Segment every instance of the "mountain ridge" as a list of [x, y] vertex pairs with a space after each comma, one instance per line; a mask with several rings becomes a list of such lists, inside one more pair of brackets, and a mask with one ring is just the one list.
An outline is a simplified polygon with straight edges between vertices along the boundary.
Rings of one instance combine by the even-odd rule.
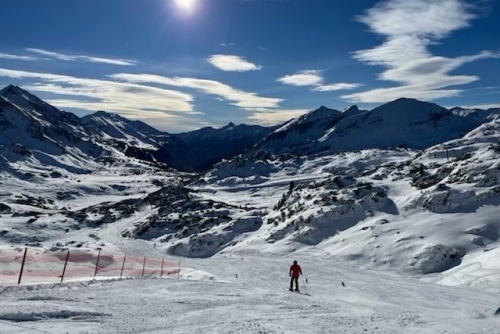
[[[355, 105], [340, 111], [322, 106], [297, 118], [273, 127], [230, 123], [218, 129], [207, 127], [185, 133], [173, 134], [160, 131], [141, 121], [127, 119], [117, 114], [101, 111], [79, 118], [73, 114], [59, 110], [19, 87], [10, 85], [0, 91], [4, 108], [10, 103], [12, 107], [27, 115], [33, 122], [24, 126], [30, 127], [30, 136], [43, 137], [50, 127], [57, 133], [46, 133], [48, 137], [62, 133], [72, 142], [104, 143], [128, 156], [152, 163], [161, 163], [178, 170], [200, 172], [208, 170], [223, 159], [231, 159], [240, 155], [245, 159], [250, 159], [255, 155], [278, 154], [310, 155], [325, 152], [337, 152], [372, 148], [385, 149], [392, 147], [404, 147], [423, 149], [459, 137], [500, 114], [500, 108], [487, 110], [455, 108], [449, 110], [436, 104], [405, 98], [395, 100], [370, 110], [361, 110]], [[0, 126], [6, 130], [10, 123], [4, 116], [0, 121]]]
[[447, 109], [436, 104], [405, 98], [401, 98], [375, 108], [370, 111], [360, 110], [356, 107], [350, 107], [343, 112], [323, 107], [291, 121], [272, 133], [257, 144], [253, 151], [261, 150], [268, 151], [273, 154], [290, 153], [300, 155], [318, 153], [326, 151], [335, 152], [373, 148], [384, 149], [391, 147], [408, 147], [418, 149], [424, 149], [438, 143], [458, 138], [474, 128], [487, 121], [491, 115], [497, 113], [496, 109], [485, 111], [476, 110], [462, 115], [456, 114]]

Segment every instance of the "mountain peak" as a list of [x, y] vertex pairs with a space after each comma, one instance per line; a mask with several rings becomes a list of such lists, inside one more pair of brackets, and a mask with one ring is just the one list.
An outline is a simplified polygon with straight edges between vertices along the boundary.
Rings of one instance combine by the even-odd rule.
[[8, 95], [12, 95], [29, 94], [29, 93], [18, 86], [16, 86], [11, 84], [0, 90], [0, 95], [4, 96]]
[[[0, 91], [0, 95], [4, 97], [17, 103], [26, 103], [33, 104], [41, 106], [46, 105], [46, 103], [34, 95], [23, 89], [18, 86], [13, 85], [9, 85]], [[20, 102], [25, 101], [27, 102]]]
[[306, 114], [303, 116], [310, 117], [306, 115], [311, 115], [322, 116], [320, 117], [341, 113], [337, 110], [328, 108], [329, 107], [324, 106], [320, 106], [319, 108], [313, 111], [308, 114]]
[[346, 108], [341, 112], [344, 113], [349, 113], [359, 111], [359, 107], [358, 109], [357, 105], [352, 105], [354, 106], [351, 106], [347, 108]]
[[364, 110], [360, 110], [357, 106], [358, 105], [353, 105], [349, 107], [342, 110], [342, 114], [344, 117], [348, 117], [360, 114], [361, 113], [365, 112]]
[[124, 121], [129, 121], [129, 120], [116, 113], [108, 112], [101, 110], [98, 111], [92, 114], [85, 116], [86, 117], [100, 117], [113, 120]]
[[372, 110], [372, 113], [382, 112], [386, 114], [402, 115], [405, 114], [410, 115], [416, 113], [423, 115], [431, 113], [432, 114], [443, 114], [449, 111], [445, 108], [433, 103], [419, 100], [411, 98], [400, 98], [382, 105]]

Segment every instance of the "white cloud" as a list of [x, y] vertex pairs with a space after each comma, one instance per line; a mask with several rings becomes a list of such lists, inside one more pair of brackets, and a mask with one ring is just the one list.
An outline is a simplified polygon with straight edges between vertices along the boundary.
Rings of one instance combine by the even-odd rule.
[[375, 103], [392, 101], [399, 97], [407, 97], [422, 100], [426, 100], [457, 96], [462, 92], [458, 89], [428, 89], [427, 87], [420, 85], [405, 85], [396, 87], [375, 89], [363, 92], [345, 95], [340, 97], [349, 101], [371, 102]]
[[318, 70], [303, 70], [291, 75], [287, 75], [277, 79], [277, 81], [287, 85], [300, 86], [313, 86], [322, 84], [324, 79], [322, 75], [322, 71]]
[[443, 89], [451, 86], [464, 85], [480, 79], [476, 76], [449, 74], [454, 70], [467, 63], [481, 59], [499, 57], [495, 53], [484, 51], [475, 55], [450, 58], [433, 55], [429, 50], [429, 46], [448, 36], [455, 30], [467, 27], [475, 16], [470, 12], [470, 8], [464, 1], [458, 0], [387, 0], [367, 11], [365, 15], [357, 18], [362, 22], [368, 25], [374, 33], [385, 36], [387, 41], [375, 48], [353, 52], [353, 58], [368, 64], [381, 66], [386, 69], [378, 75], [380, 80], [396, 82], [402, 86], [383, 88], [343, 96], [354, 102], [368, 102], [373, 103], [389, 101], [403, 96], [408, 97], [427, 99], [460, 95], [461, 89]]
[[28, 81], [22, 87], [33, 92], [43, 92], [58, 96], [46, 101], [60, 108], [71, 108], [87, 110], [93, 112], [100, 110], [119, 113], [128, 118], [145, 120], [154, 126], [160, 129], [168, 124], [169, 129], [186, 130], [192, 130], [195, 126], [204, 122], [201, 118], [195, 116], [200, 113], [194, 110], [192, 95], [175, 90], [167, 89], [160, 86], [168, 86], [195, 90], [206, 94], [213, 95], [218, 99], [229, 103], [251, 113], [247, 118], [257, 124], [269, 125], [278, 124], [300, 115], [308, 111], [304, 109], [288, 110], [280, 110], [279, 105], [282, 99], [260, 96], [256, 93], [242, 91], [217, 81], [184, 77], [168, 77], [146, 74], [129, 74], [125, 73], [110, 75], [107, 80], [92, 79], [47, 73], [20, 71], [0, 68], [0, 77], [6, 77]]
[[102, 110], [119, 113], [131, 118], [147, 118], [152, 115], [162, 115], [167, 118], [180, 114], [193, 114], [197, 112], [193, 110], [193, 96], [182, 92], [142, 85], [104, 80], [82, 78], [46, 73], [20, 71], [0, 68], [0, 77], [7, 77], [15, 79], [35, 79], [37, 83], [22, 86], [31, 91], [48, 93], [73, 97], [50, 100], [56, 106], [60, 108], [77, 108], [92, 111]]
[[291, 109], [289, 110], [262, 110], [264, 111], [254, 113], [248, 117], [248, 119], [262, 125], [266, 125], [267, 126], [280, 124], [290, 120], [298, 117], [310, 111], [306, 109]]
[[10, 54], [0, 53], [0, 59], [18, 60], [27, 61], [35, 61], [40, 60], [40, 58], [32, 56], [20, 55], [16, 55]]
[[324, 78], [321, 70], [303, 70], [291, 75], [287, 75], [280, 78], [277, 81], [287, 85], [298, 86], [314, 86], [314, 91], [323, 92], [327, 92], [341, 90], [347, 90], [354, 89], [363, 85], [356, 83], [343, 83], [323, 84]]
[[211, 80], [193, 78], [179, 77], [169, 77], [147, 74], [131, 74], [124, 73], [120, 74], [115, 74], [110, 76], [111, 78], [128, 82], [141, 83], [148, 83], [166, 85], [170, 86], [195, 89], [211, 95], [215, 95], [227, 101], [230, 101], [234, 105], [250, 111], [261, 108], [277, 108], [282, 99], [275, 98], [261, 97], [254, 93], [242, 91], [217, 81]]
[[279, 108], [279, 104], [283, 100], [276, 98], [262, 97], [254, 93], [242, 91], [216, 81], [203, 79], [174, 77], [165, 77], [156, 75], [144, 74], [129, 74], [123, 73], [110, 76], [113, 79], [136, 83], [146, 83], [194, 89], [202, 92], [206, 94], [215, 95], [219, 100], [230, 101], [233, 105], [251, 112], [247, 119], [257, 124], [266, 125], [276, 125], [302, 115], [310, 110], [300, 109], [283, 110]]
[[64, 61], [75, 61], [95, 63], [102, 63], [114, 65], [125, 66], [134, 66], [138, 64], [138, 62], [132, 60], [120, 59], [115, 59], [96, 57], [81, 55], [67, 55], [59, 53], [49, 51], [35, 48], [26, 48], [27, 51], [41, 55], [47, 57]]
[[366, 15], [359, 17], [360, 21], [368, 25], [371, 29], [375, 33], [387, 36], [411, 36], [426, 37], [434, 39], [440, 39], [445, 37], [455, 30], [469, 26], [469, 21], [476, 16], [468, 12], [468, 7], [467, 3], [461, 0], [387, 0], [380, 3], [367, 11]]
[[314, 91], [324, 92], [342, 90], [349, 90], [357, 88], [363, 85], [356, 83], [337, 83], [335, 84], [331, 84], [318, 86], [314, 88]]
[[212, 55], [207, 59], [209, 63], [223, 71], [243, 72], [260, 70], [262, 67], [249, 62], [241, 57], [233, 55], [223, 55], [220, 54], [216, 55]]

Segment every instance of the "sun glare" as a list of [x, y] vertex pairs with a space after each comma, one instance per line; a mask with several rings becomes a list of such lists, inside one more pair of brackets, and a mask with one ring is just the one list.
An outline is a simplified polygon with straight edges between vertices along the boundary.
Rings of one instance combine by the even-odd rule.
[[184, 11], [189, 13], [192, 12], [195, 6], [196, 0], [174, 0], [178, 8], [179, 8]]

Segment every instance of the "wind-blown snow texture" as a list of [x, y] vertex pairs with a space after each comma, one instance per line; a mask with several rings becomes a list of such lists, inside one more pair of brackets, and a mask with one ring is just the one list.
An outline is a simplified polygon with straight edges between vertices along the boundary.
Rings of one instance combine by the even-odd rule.
[[[0, 94], [0, 248], [40, 247], [54, 253], [75, 248], [152, 257], [171, 257], [182, 261], [180, 280], [160, 279], [78, 282], [50, 285], [3, 287], [0, 300], [0, 333], [165, 333], [333, 333], [500, 333], [499, 318], [493, 315], [500, 306], [500, 167], [500, 122], [497, 109], [483, 110], [446, 109], [416, 100], [401, 99], [367, 112], [352, 107], [341, 112], [323, 107], [278, 128], [241, 155], [220, 162], [204, 174], [183, 173], [170, 168], [177, 148], [188, 148], [190, 144], [142, 124], [100, 112], [85, 120], [58, 110], [17, 87], [8, 86]], [[309, 282], [298, 295], [282, 289], [288, 285], [288, 266], [293, 259], [298, 259]], [[174, 153], [162, 162], [156, 158], [161, 147]], [[231, 132], [224, 130], [214, 135], [214, 142]]]

